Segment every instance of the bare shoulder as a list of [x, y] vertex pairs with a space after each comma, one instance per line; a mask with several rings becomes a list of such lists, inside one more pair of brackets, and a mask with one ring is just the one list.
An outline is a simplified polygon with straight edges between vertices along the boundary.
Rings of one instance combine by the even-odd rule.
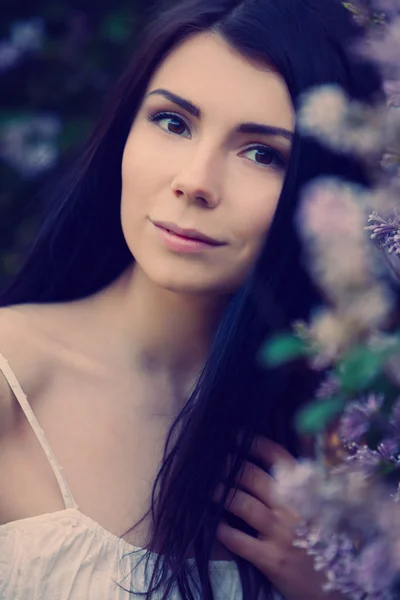
[[[41, 398], [49, 383], [53, 382], [59, 373], [67, 370], [95, 368], [90, 358], [94, 343], [90, 340], [93, 333], [93, 322], [89, 317], [93, 312], [88, 301], [77, 300], [69, 302], [38, 304], [23, 304], [0, 308], [0, 434], [2, 424], [7, 422], [5, 415], [15, 404], [15, 398], [12, 392], [3, 367], [15, 377], [24, 393], [32, 403]], [[88, 339], [91, 346], [88, 350]]]
[[82, 300], [69, 302], [38, 304], [23, 304], [0, 308], [0, 353], [8, 362], [15, 371], [22, 388], [31, 389], [42, 375], [51, 371], [63, 362], [67, 361], [79, 346], [80, 339], [87, 339], [86, 326], [88, 311], [81, 311]]
[[10, 387], [10, 378], [15, 377], [25, 394], [29, 397], [34, 390], [40, 385], [50, 368], [50, 359], [51, 353], [45, 351], [45, 347], [43, 329], [40, 325], [42, 320], [46, 321], [46, 311], [31, 305], [0, 307], [0, 432], [9, 426], [15, 404], [15, 399]]

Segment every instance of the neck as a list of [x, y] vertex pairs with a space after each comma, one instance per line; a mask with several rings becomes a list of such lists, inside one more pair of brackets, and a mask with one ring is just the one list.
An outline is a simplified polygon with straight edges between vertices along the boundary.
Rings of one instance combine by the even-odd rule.
[[112, 340], [109, 349], [119, 361], [143, 372], [150, 374], [167, 376], [171, 381], [190, 388], [200, 372], [208, 353], [218, 320], [227, 302], [227, 298], [223, 297], [176, 293], [159, 287], [150, 281], [138, 264], [126, 270], [116, 281], [92, 298], [91, 311], [96, 303], [96, 311], [103, 327], [112, 332]]

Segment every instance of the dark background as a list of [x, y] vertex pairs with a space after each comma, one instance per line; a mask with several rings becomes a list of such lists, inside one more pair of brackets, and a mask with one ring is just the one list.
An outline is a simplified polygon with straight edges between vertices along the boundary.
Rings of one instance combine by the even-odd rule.
[[123, 70], [136, 46], [137, 35], [159, 7], [156, 0], [86, 0], [82, 1], [26, 0], [0, 0], [0, 287], [20, 265], [25, 249], [34, 235], [43, 212], [43, 185], [53, 177], [84, 140], [90, 130], [112, 86]]

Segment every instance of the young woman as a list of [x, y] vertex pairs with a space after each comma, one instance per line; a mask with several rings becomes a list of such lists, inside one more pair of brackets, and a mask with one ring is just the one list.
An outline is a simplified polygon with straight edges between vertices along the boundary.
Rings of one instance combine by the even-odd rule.
[[380, 85], [372, 69], [351, 59], [346, 47], [358, 34], [347, 11], [335, 0], [188, 0], [163, 11], [147, 31], [139, 51], [117, 87], [100, 122], [82, 154], [51, 199], [46, 220], [19, 275], [2, 297], [0, 315], [1, 382], [0, 393], [0, 597], [4, 600], [112, 600], [134, 597], [185, 599], [247, 599], [284, 597], [288, 600], [323, 599], [322, 578], [313, 571], [309, 558], [292, 546], [294, 515], [285, 514], [273, 501], [273, 480], [267, 472], [279, 455], [289, 460], [299, 450], [291, 419], [297, 407], [311, 392], [313, 383], [302, 366], [266, 371], [256, 356], [267, 335], [287, 327], [293, 319], [306, 317], [319, 299], [302, 266], [294, 216], [301, 186], [316, 175], [331, 173], [366, 181], [358, 166], [304, 138], [297, 132], [295, 111], [300, 95], [311, 86], [334, 81], [355, 97], [372, 101]]

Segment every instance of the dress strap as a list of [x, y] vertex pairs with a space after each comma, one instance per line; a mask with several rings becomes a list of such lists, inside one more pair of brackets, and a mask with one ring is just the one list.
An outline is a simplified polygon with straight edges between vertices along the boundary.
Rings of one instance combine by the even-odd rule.
[[49, 461], [50, 465], [58, 483], [66, 508], [78, 508], [60, 467], [54, 454], [46, 438], [43, 430], [40, 426], [32, 409], [17, 379], [6, 358], [0, 352], [0, 370], [3, 374], [7, 382], [14, 394], [34, 432]]

